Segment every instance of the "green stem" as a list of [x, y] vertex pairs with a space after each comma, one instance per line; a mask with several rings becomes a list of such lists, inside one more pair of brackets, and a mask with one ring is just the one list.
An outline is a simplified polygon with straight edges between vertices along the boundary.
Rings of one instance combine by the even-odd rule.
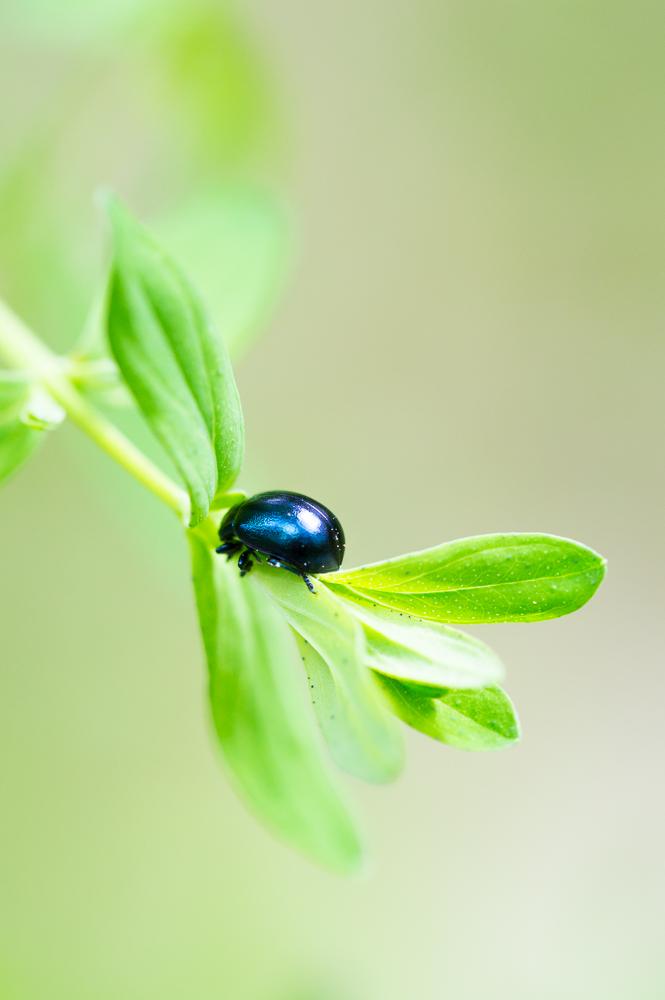
[[186, 493], [153, 463], [121, 432], [95, 409], [74, 387], [65, 374], [66, 362], [54, 354], [0, 299], [0, 352], [12, 366], [30, 371], [64, 409], [73, 422], [134, 477], [175, 512], [186, 526], [189, 520], [189, 499]]

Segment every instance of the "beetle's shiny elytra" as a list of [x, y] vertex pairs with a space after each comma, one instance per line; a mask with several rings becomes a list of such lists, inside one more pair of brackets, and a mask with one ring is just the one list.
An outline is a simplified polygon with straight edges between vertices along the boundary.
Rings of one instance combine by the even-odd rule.
[[269, 565], [283, 568], [302, 577], [311, 592], [315, 591], [307, 574], [332, 572], [340, 568], [345, 548], [344, 532], [338, 519], [327, 507], [304, 495], [285, 491], [260, 492], [230, 509], [223, 518], [219, 531], [220, 545], [215, 551], [225, 554], [230, 558], [239, 552], [238, 565], [242, 577], [252, 568], [254, 558], [258, 560], [264, 558]]

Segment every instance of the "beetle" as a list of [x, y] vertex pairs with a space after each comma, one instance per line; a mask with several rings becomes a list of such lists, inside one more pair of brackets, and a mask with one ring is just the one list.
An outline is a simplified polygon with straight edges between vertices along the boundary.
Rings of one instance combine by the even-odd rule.
[[340, 568], [346, 547], [344, 533], [338, 518], [324, 505], [302, 494], [285, 491], [270, 491], [254, 495], [229, 509], [222, 520], [219, 530], [220, 544], [215, 551], [230, 558], [239, 552], [238, 565], [241, 577], [251, 570], [254, 558], [259, 561], [264, 557], [269, 565], [287, 570], [301, 576], [310, 591], [315, 592], [308, 574], [332, 572]]

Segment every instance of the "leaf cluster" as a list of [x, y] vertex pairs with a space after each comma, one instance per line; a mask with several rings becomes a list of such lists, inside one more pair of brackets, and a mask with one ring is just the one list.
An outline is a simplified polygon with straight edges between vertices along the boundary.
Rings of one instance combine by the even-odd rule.
[[[496, 654], [480, 640], [456, 628], [459, 624], [541, 621], [574, 612], [592, 597], [604, 576], [604, 560], [592, 550], [573, 541], [546, 534], [491, 534], [461, 539], [371, 565], [319, 576], [313, 596], [294, 575], [260, 563], [246, 580], [214, 552], [219, 514], [237, 501], [239, 494], [230, 492], [242, 465], [244, 442], [242, 411], [227, 347], [180, 267], [118, 201], [110, 200], [114, 255], [103, 314], [109, 352], [123, 384], [176, 470], [189, 502], [186, 529], [198, 616], [208, 668], [208, 686], [214, 731], [232, 780], [252, 810], [281, 837], [320, 863], [344, 872], [357, 866], [362, 854], [361, 836], [340, 786], [335, 767], [368, 782], [393, 780], [403, 765], [403, 723], [441, 743], [469, 751], [503, 748], [520, 738], [516, 711], [501, 684], [504, 669]], [[6, 478], [36, 446], [45, 429], [58, 423], [63, 413], [38, 381], [8, 374], [0, 383], [0, 478]], [[254, 298], [240, 282], [237, 310], [229, 302], [225, 312], [229, 329], [251, 326], [251, 301], [264, 302], [261, 277], [250, 280]], [[260, 273], [271, 281], [275, 270], [266, 265]]]

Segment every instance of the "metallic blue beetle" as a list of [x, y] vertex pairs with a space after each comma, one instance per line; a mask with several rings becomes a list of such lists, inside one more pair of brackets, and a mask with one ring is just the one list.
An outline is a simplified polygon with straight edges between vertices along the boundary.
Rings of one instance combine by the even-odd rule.
[[258, 494], [236, 505], [227, 512], [220, 525], [219, 536], [221, 543], [215, 552], [226, 554], [229, 559], [239, 552], [238, 566], [242, 577], [253, 567], [253, 557], [260, 561], [263, 556], [269, 565], [286, 569], [302, 577], [310, 591], [315, 591], [307, 573], [324, 573], [337, 570], [342, 562], [345, 549], [344, 532], [338, 519], [327, 507], [302, 494], [283, 491], [273, 491]]

